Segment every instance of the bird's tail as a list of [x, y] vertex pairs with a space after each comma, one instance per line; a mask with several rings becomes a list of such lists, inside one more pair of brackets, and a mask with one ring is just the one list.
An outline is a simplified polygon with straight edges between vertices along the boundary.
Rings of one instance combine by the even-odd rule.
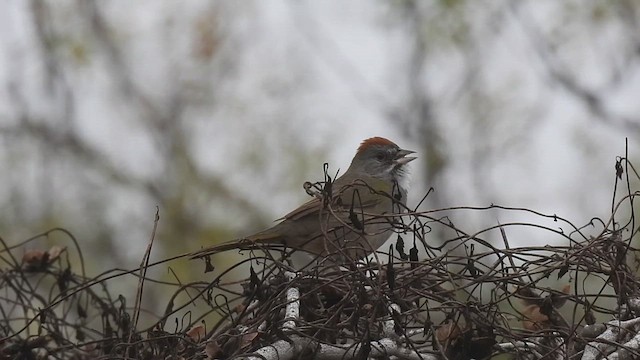
[[273, 236], [265, 232], [263, 232], [245, 238], [237, 239], [215, 245], [196, 251], [190, 255], [190, 259], [194, 259], [201, 258], [226, 251], [235, 250], [275, 249], [283, 249], [283, 244], [277, 236]]

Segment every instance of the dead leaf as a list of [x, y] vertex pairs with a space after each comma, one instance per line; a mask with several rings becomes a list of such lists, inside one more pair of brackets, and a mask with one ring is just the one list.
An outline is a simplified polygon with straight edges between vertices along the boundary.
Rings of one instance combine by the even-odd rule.
[[23, 256], [22, 260], [24, 264], [31, 264], [42, 263], [43, 260], [46, 253], [45, 251], [40, 250], [36, 249], [32, 249], [25, 252]]
[[62, 247], [55, 245], [48, 250], [49, 258], [49, 263], [51, 263], [60, 257], [60, 256], [66, 249], [66, 247]]
[[435, 332], [436, 338], [440, 344], [449, 344], [460, 336], [461, 331], [458, 325], [452, 320], [447, 320], [447, 322], [439, 326]]
[[205, 329], [203, 325], [199, 325], [192, 327], [189, 331], [185, 334], [195, 342], [198, 343], [204, 338], [205, 334]]
[[241, 303], [234, 307], [234, 312], [237, 314], [239, 314], [243, 312], [248, 307], [242, 303]]
[[523, 317], [524, 315], [522, 322], [525, 329], [532, 331], [537, 331], [545, 329], [549, 326], [549, 319], [547, 315], [542, 314], [540, 307], [537, 305], [533, 304], [528, 306], [522, 311]]
[[243, 348], [252, 344], [253, 340], [259, 335], [259, 332], [255, 331], [243, 335], [240, 347]]

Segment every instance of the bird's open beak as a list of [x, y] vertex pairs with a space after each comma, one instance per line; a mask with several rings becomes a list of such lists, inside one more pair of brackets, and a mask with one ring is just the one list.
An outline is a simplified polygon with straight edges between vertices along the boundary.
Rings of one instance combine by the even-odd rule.
[[400, 149], [397, 153], [396, 157], [394, 161], [396, 164], [400, 165], [404, 165], [416, 159], [416, 157], [407, 157], [407, 155], [415, 153], [415, 151]]

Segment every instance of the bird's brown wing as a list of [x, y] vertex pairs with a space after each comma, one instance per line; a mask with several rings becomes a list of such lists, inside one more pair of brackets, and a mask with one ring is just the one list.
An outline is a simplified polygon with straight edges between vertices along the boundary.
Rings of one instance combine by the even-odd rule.
[[[364, 209], [377, 205], [384, 200], [384, 197], [378, 196], [359, 196], [353, 193], [359, 192], [361, 194], [368, 193], [371, 191], [368, 186], [358, 182], [354, 183], [351, 183], [341, 187], [338, 191], [333, 193], [332, 196], [331, 204], [348, 208], [350, 207], [352, 202], [356, 203], [355, 210]], [[296, 220], [318, 212], [323, 205], [323, 201], [319, 198], [315, 198], [308, 201], [276, 221], [285, 220]]]
[[[281, 237], [278, 227], [288, 220], [296, 221], [308, 217], [319, 216], [318, 214], [323, 205], [322, 199], [314, 198], [284, 216], [280, 219], [281, 223], [257, 233], [246, 237], [215, 245], [192, 254], [190, 258], [197, 258], [217, 253], [228, 250], [240, 248], [253, 248], [257, 242], [263, 246], [267, 244], [274, 243]], [[332, 196], [332, 205], [336, 211], [344, 211], [350, 208], [352, 201], [354, 204], [354, 210], [359, 212], [361, 208], [365, 212], [386, 199], [382, 196], [361, 196], [371, 191], [368, 186], [358, 180], [339, 187], [339, 190], [334, 192]]]
[[308, 201], [292, 211], [280, 218], [275, 221], [288, 220], [296, 220], [318, 211], [321, 208], [322, 204], [321, 200], [319, 198], [315, 198]]
[[312, 214], [318, 210], [322, 204], [319, 199], [315, 198], [305, 203], [296, 209], [276, 221], [281, 221], [281, 223], [277, 224], [272, 227], [246, 237], [225, 242], [208, 247], [195, 252], [190, 255], [190, 259], [199, 258], [229, 250], [255, 247], [258, 244], [267, 244], [274, 242], [281, 237], [278, 226], [282, 225], [282, 222], [288, 220], [296, 220]]

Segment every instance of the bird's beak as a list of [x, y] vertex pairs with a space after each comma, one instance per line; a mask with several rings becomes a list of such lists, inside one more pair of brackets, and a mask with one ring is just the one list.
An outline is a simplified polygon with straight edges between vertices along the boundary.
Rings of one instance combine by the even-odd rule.
[[396, 164], [400, 165], [404, 165], [416, 159], [416, 157], [407, 157], [407, 155], [415, 153], [415, 151], [400, 149], [397, 153], [396, 157], [394, 161]]

